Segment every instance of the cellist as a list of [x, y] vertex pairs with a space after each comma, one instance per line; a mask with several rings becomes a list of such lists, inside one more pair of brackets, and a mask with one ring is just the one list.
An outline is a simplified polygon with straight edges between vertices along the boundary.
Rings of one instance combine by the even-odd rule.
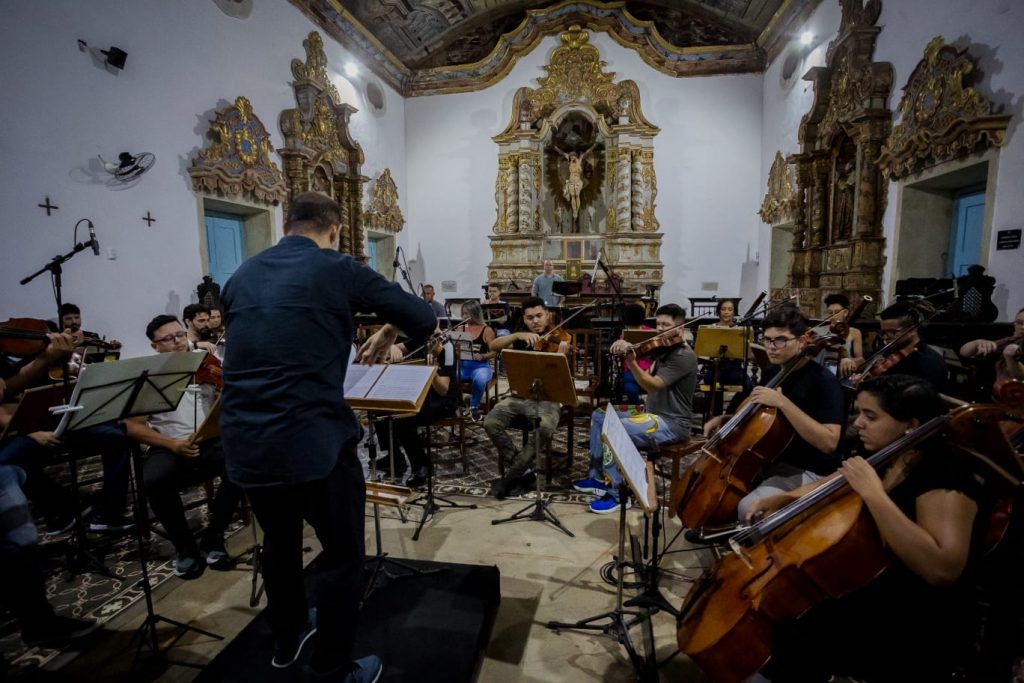
[[[771, 495], [793, 490], [833, 472], [840, 461], [834, 453], [838, 446], [844, 420], [844, 406], [841, 386], [836, 376], [810, 358], [802, 358], [795, 369], [777, 390], [762, 386], [754, 388], [748, 400], [778, 410], [792, 426], [795, 433], [791, 442], [764, 472], [760, 484], [739, 502], [738, 518], [743, 521], [757, 500]], [[764, 344], [772, 368], [764, 373], [765, 382], [775, 375], [772, 371], [799, 357], [802, 352], [801, 336], [809, 329], [806, 317], [795, 307], [783, 306], [767, 314], [764, 323]], [[713, 417], [704, 426], [705, 436], [711, 436], [730, 416]]]
[[[980, 538], [988, 504], [982, 481], [967, 458], [953, 453], [941, 435], [896, 456], [880, 474], [859, 455], [845, 460], [838, 471], [862, 500], [895, 560], [873, 582], [838, 599], [822, 602], [800, 617], [775, 628], [771, 659], [756, 680], [795, 682], [828, 681], [833, 673], [870, 681], [935, 681], [948, 679], [956, 654], [965, 652], [971, 603], [970, 568], [980, 554]], [[856, 424], [864, 452], [875, 452], [891, 444], [940, 412], [935, 391], [927, 381], [913, 376], [888, 374], [864, 380], [858, 387]], [[773, 512], [824, 484], [822, 480], [793, 491], [762, 499], [748, 509], [749, 520]]]

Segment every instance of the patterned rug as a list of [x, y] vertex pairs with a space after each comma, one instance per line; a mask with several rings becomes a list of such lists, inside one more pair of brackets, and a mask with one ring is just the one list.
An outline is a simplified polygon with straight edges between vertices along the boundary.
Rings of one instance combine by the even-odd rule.
[[[43, 537], [40, 543], [47, 580], [46, 588], [49, 601], [59, 615], [108, 621], [145, 597], [141, 587], [142, 569], [136, 535], [132, 532], [125, 535], [87, 533], [87, 549], [109, 572], [110, 576], [97, 572], [81, 572], [70, 576], [68, 569], [73, 539], [67, 534], [51, 538]], [[0, 616], [0, 655], [11, 664], [10, 676], [28, 675], [37, 668], [58, 669], [75, 657], [74, 646], [63, 648], [28, 647], [22, 642], [17, 623], [9, 614], [3, 612]], [[157, 524], [147, 544], [147, 568], [151, 585], [154, 589], [174, 577], [174, 546], [159, 534], [160, 528]], [[199, 487], [186, 491], [184, 496], [189, 524], [195, 530], [204, 528], [207, 517], [206, 505], [201, 503], [206, 493]], [[82, 481], [98, 478], [101, 467], [97, 458], [81, 461], [79, 475]], [[83, 488], [83, 502], [87, 502], [99, 484]], [[245, 527], [237, 520], [229, 529], [227, 535], [233, 535]], [[56, 467], [50, 473], [59, 481], [67, 474]], [[75, 564], [80, 567], [89, 563], [80, 561]]]

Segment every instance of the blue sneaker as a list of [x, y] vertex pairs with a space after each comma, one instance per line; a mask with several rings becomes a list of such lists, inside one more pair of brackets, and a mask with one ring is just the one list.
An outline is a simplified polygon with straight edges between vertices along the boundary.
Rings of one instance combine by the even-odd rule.
[[585, 479], [579, 480], [573, 482], [573, 488], [577, 491], [602, 497], [609, 493], [609, 487], [601, 480], [590, 477]]
[[355, 660], [355, 667], [343, 680], [344, 683], [377, 683], [381, 677], [383, 670], [383, 664], [379, 657], [374, 654]]
[[[606, 494], [605, 496], [592, 502], [589, 507], [590, 511], [597, 514], [606, 514], [618, 512], [620, 508], [620, 502], [610, 494]], [[627, 510], [631, 508], [631, 502], [627, 500], [626, 505]]]
[[307, 628], [284, 641], [275, 641], [273, 658], [271, 663], [274, 668], [286, 668], [294, 664], [298, 659], [304, 646], [317, 631], [316, 622], [316, 608], [309, 608]]

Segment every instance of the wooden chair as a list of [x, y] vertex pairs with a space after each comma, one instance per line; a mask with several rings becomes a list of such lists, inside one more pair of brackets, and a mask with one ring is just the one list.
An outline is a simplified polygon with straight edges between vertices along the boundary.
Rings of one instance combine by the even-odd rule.
[[570, 370], [576, 384], [576, 392], [578, 396], [587, 401], [587, 407], [591, 412], [597, 407], [602, 373], [602, 360], [601, 337], [597, 331], [590, 329], [567, 330], [571, 336], [572, 354], [570, 358]]

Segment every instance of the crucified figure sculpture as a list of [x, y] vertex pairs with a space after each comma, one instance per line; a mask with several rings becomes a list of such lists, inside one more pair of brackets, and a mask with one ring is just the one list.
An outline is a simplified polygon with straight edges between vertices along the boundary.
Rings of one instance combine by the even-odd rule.
[[584, 184], [583, 175], [583, 164], [596, 145], [592, 145], [581, 154], [574, 151], [566, 153], [556, 146], [554, 148], [568, 163], [568, 177], [563, 186], [563, 197], [570, 203], [574, 222], [578, 220], [580, 205], [580, 194]]

